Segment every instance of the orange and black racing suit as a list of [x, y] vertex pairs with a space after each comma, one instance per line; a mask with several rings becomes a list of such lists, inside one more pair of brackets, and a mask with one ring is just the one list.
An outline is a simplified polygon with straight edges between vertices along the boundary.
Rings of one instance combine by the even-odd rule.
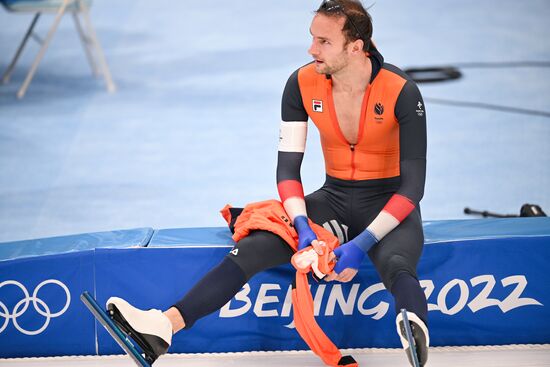
[[[332, 97], [332, 79], [328, 76], [316, 73], [312, 64], [301, 67], [290, 76], [284, 91], [282, 102], [282, 119], [277, 171], [277, 183], [285, 209], [289, 212], [297, 208], [303, 211], [309, 220], [331, 231], [344, 245], [365, 234], [374, 239], [368, 253], [384, 284], [395, 298], [396, 309], [404, 308], [417, 314], [426, 322], [427, 314], [426, 300], [417, 279], [416, 267], [424, 245], [419, 203], [423, 195], [426, 166], [426, 120], [424, 104], [418, 88], [410, 78], [395, 66], [385, 63], [380, 53], [374, 47], [369, 55], [372, 65], [372, 77], [364, 96], [359, 127], [358, 141], [352, 145], [347, 142], [339, 127]], [[189, 328], [198, 319], [220, 308], [231, 299], [252, 276], [260, 271], [289, 262], [295, 251], [279, 236], [271, 231], [257, 230], [242, 238], [222, 262], [193, 287], [176, 305]], [[304, 127], [309, 118], [314, 122], [320, 133], [326, 167], [326, 182], [320, 189], [304, 197], [300, 175], [300, 168], [305, 147]], [[240, 209], [233, 208], [231, 214], [235, 218], [239, 215]], [[300, 199], [304, 201], [305, 209], [301, 209]], [[291, 220], [296, 224], [295, 217], [289, 215]]]

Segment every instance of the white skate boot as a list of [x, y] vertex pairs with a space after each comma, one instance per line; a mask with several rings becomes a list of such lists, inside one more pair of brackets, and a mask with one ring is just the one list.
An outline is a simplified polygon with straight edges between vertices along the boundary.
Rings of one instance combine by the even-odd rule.
[[135, 308], [123, 299], [116, 297], [112, 297], [107, 300], [106, 306], [109, 313], [116, 325], [139, 345], [146, 357], [145, 359], [151, 364], [161, 355], [166, 353], [171, 344], [172, 334], [172, 326], [170, 321], [160, 310], [154, 309], [145, 311]]
[[[424, 322], [414, 313], [406, 311], [406, 313], [411, 327], [412, 337], [413, 337], [417, 356], [419, 364], [421, 367], [425, 366], [428, 358], [429, 340], [429, 335], [428, 330]], [[406, 352], [408, 358], [411, 365], [415, 367], [415, 363], [413, 360], [409, 349], [410, 349], [409, 343], [407, 339], [405, 327], [402, 314], [398, 313], [396, 321], [397, 332], [400, 338], [402, 345]]]

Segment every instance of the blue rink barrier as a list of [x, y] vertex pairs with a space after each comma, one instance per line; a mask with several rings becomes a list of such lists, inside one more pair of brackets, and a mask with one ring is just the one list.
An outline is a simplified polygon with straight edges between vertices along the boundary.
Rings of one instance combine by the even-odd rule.
[[147, 245], [150, 241], [155, 231], [151, 228], [137, 228], [137, 229], [90, 233], [55, 237], [41, 239], [17, 241], [6, 243], [0, 243], [0, 261], [29, 257], [42, 256], [50, 254], [58, 254], [82, 251], [96, 248], [137, 247], [142, 247]]
[[[53, 239], [40, 240], [33, 254], [31, 240], [25, 243], [26, 250], [21, 259], [8, 250], [13, 244], [0, 244], [0, 357], [111, 354], [120, 354], [121, 350], [77, 298], [85, 290], [91, 291], [101, 305], [111, 296], [123, 297], [139, 307], [165, 309], [173, 304], [231, 249], [233, 243], [227, 228], [148, 230], [138, 229], [131, 233], [114, 232], [93, 235], [98, 240], [73, 250], [64, 245], [56, 248]], [[424, 222], [426, 245], [417, 271], [428, 301], [431, 344], [437, 346], [522, 344], [527, 343], [550, 343], [550, 290], [547, 284], [547, 270], [550, 265], [550, 217]], [[294, 275], [292, 267], [282, 266], [257, 275], [222, 309], [198, 321], [193, 328], [175, 335], [171, 352], [227, 352], [238, 351], [308, 349], [293, 327], [289, 285]], [[318, 322], [337, 345], [343, 348], [379, 347], [399, 347], [399, 341], [395, 331], [393, 303], [370, 262], [366, 260], [355, 279], [348, 284], [311, 282]], [[43, 243], [52, 243], [46, 250]]]

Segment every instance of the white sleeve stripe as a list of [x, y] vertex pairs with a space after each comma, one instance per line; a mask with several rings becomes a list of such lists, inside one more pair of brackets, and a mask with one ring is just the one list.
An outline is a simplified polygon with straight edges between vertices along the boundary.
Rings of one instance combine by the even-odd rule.
[[277, 151], [284, 152], [299, 152], [303, 153], [305, 149], [307, 134], [307, 121], [282, 121], [280, 125], [279, 146]]
[[284, 208], [287, 213], [292, 221], [294, 221], [294, 218], [300, 215], [307, 216], [305, 201], [303, 198], [293, 197], [289, 197], [291, 198], [286, 199], [283, 203]]
[[367, 228], [379, 241], [401, 223], [398, 220], [390, 214], [383, 209], [379, 214]]

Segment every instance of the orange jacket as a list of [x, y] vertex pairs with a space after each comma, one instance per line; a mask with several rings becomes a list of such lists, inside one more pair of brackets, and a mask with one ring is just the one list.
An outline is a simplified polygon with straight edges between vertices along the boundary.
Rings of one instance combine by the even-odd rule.
[[[296, 251], [298, 242], [298, 235], [287, 214], [280, 201], [274, 200], [265, 201], [248, 204], [244, 209], [235, 222], [235, 231], [232, 238], [236, 242], [245, 237], [253, 230], [266, 230], [278, 235], [291, 247]], [[338, 245], [338, 239], [330, 232], [309, 220], [309, 224], [318, 237], [319, 241], [324, 241], [331, 251]], [[229, 225], [231, 221], [230, 205], [226, 205], [220, 212]]]
[[[351, 356], [342, 357], [341, 353], [326, 335], [315, 321], [313, 300], [307, 278], [307, 273], [297, 270], [295, 286], [292, 291], [292, 298], [294, 313], [294, 323], [298, 332], [314, 353], [318, 355], [328, 366], [359, 366]], [[234, 233], [232, 237], [236, 242], [245, 237], [253, 230], [266, 230], [278, 235], [290, 246], [296, 251], [298, 244], [298, 235], [286, 213], [280, 201], [274, 200], [266, 201], [248, 204], [240, 214], [234, 224]], [[324, 261], [320, 267], [325, 273], [331, 270], [334, 264], [327, 268], [326, 254], [339, 245], [337, 238], [322, 227], [310, 221], [310, 225], [319, 240], [324, 242], [330, 251], [326, 251]], [[230, 210], [231, 206], [227, 205], [220, 212], [229, 225], [232, 220]], [[301, 252], [308, 251], [311, 247], [299, 251]]]

